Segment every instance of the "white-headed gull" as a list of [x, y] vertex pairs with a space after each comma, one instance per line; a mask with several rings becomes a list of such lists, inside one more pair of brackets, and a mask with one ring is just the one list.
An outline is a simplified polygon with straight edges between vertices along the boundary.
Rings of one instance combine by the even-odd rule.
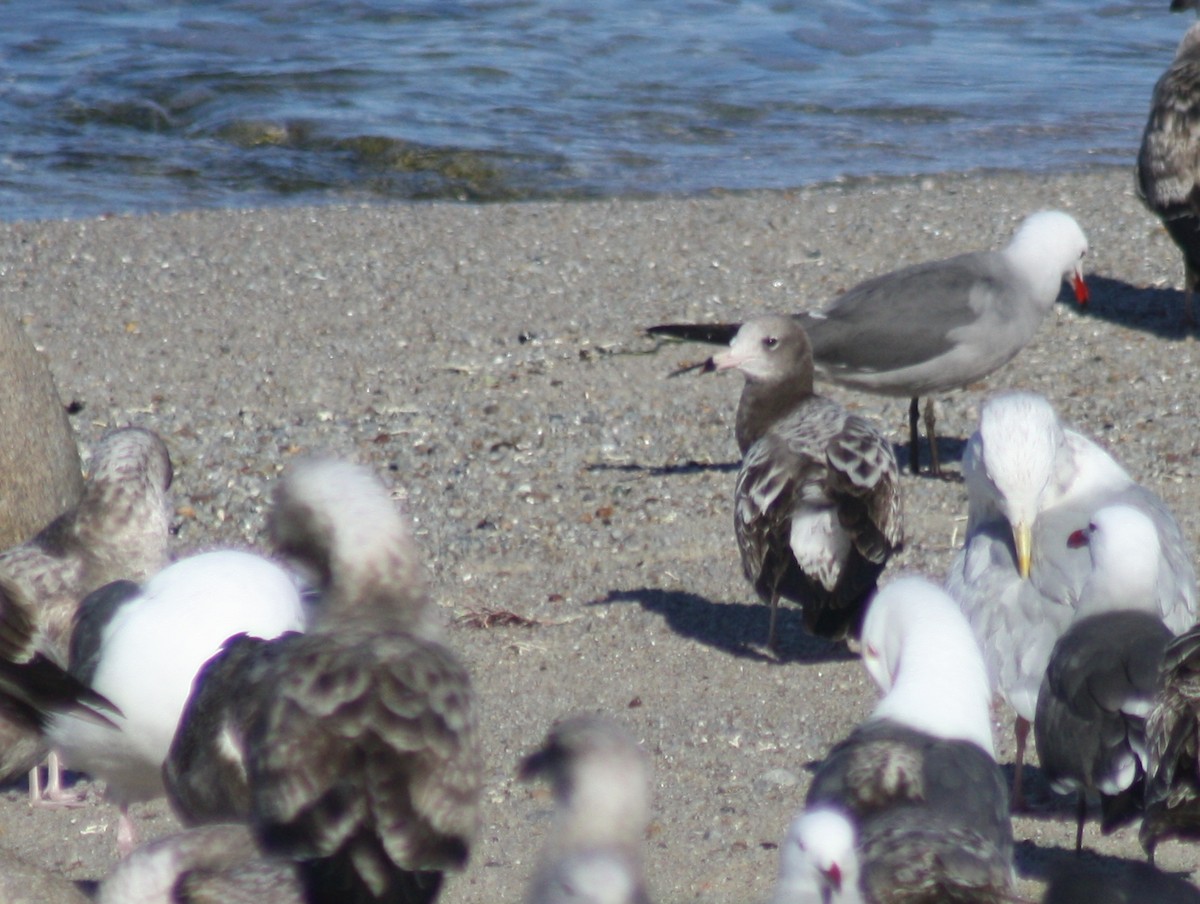
[[[910, 397], [910, 465], [915, 474], [919, 466], [917, 438], [918, 398], [967, 386], [989, 375], [1017, 355], [1029, 343], [1054, 303], [1063, 280], [1070, 283], [1080, 304], [1088, 300], [1081, 265], [1089, 244], [1077, 221], [1062, 211], [1040, 211], [1025, 218], [1005, 249], [975, 252], [912, 266], [873, 278], [847, 291], [822, 309], [793, 315], [808, 333], [818, 374], [834, 383], [879, 395]], [[690, 325], [674, 324], [649, 328], [651, 333], [724, 344], [737, 332], [738, 324]], [[933, 473], [939, 473], [932, 402], [925, 407]]]

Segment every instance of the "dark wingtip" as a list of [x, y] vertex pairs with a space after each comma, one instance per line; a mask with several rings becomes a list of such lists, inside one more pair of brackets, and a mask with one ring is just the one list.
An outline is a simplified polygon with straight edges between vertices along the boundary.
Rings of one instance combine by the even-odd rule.
[[665, 336], [686, 341], [698, 342], [721, 345], [728, 345], [740, 328], [742, 324], [663, 324], [649, 327], [645, 331], [651, 336]]

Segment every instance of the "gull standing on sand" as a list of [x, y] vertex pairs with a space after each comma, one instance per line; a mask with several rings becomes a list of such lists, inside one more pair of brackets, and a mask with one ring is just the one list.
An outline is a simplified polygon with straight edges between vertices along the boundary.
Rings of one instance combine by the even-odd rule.
[[[1061, 211], [1041, 211], [1026, 217], [1005, 249], [975, 252], [904, 268], [875, 278], [854, 287], [819, 310], [793, 315], [808, 334], [818, 374], [834, 383], [869, 393], [910, 398], [910, 466], [914, 474], [919, 470], [918, 440], [919, 398], [967, 386], [987, 376], [1015, 357], [1029, 342], [1054, 303], [1064, 279], [1073, 287], [1078, 303], [1085, 304], [1088, 298], [1081, 265], [1089, 245], [1076, 220]], [[651, 327], [649, 333], [724, 344], [741, 328], [738, 324], [674, 324]], [[925, 414], [933, 474], [939, 474], [933, 405], [928, 399]]]
[[476, 826], [482, 771], [470, 677], [455, 655], [440, 643], [440, 619], [429, 595], [408, 522], [373, 473], [360, 466], [328, 459], [295, 462], [277, 486], [268, 526], [277, 551], [313, 578], [320, 596], [309, 633], [267, 641], [233, 638], [197, 677], [164, 771], [171, 801], [185, 823], [247, 820], [265, 853], [296, 861], [308, 899], [346, 902], [435, 900], [446, 870], [465, 867]]
[[807, 628], [816, 635], [836, 640], [858, 631], [862, 610], [891, 554], [902, 544], [902, 517], [897, 464], [890, 443], [864, 418], [850, 414], [836, 402], [814, 394], [812, 357], [804, 330], [791, 318], [776, 316], [750, 321], [739, 330], [727, 351], [710, 359], [717, 370], [737, 368], [746, 378], [736, 414], [736, 438], [743, 460], [735, 490], [735, 530], [745, 575], [770, 610], [767, 647], [776, 649], [776, 617], [780, 597], [802, 603]]
[[[1184, 323], [1194, 327], [1193, 295], [1200, 282], [1200, 23], [1194, 23], [1184, 35], [1172, 63], [1154, 86], [1149, 117], [1144, 130], [1136, 171], [1138, 193], [1147, 207], [1161, 219], [1165, 228], [1183, 255], [1185, 271], [1185, 300]], [[1196, 7], [1194, 0], [1174, 0], [1172, 10]]]
[[[166, 565], [169, 524], [169, 493], [173, 472], [166, 446], [154, 432], [138, 428], [125, 428], [109, 432], [95, 448], [83, 495], [76, 508], [64, 513], [25, 544], [0, 553], [0, 572], [12, 591], [0, 596], [0, 633], [7, 635], [9, 646], [3, 653], [10, 663], [25, 663], [39, 654], [60, 665], [67, 662], [72, 621], [81, 600], [95, 588], [118, 579], [144, 580]], [[0, 781], [31, 769], [30, 797], [41, 797], [35, 764], [46, 752], [45, 744], [26, 719], [8, 709], [9, 702], [0, 700]], [[47, 798], [51, 803], [68, 800], [61, 790], [57, 760], [52, 755]], [[19, 636], [21, 648], [12, 645]]]
[[584, 714], [565, 718], [553, 726], [541, 748], [523, 759], [518, 774], [523, 781], [546, 777], [552, 786], [556, 809], [555, 820], [526, 897], [527, 904], [648, 904], [641, 850], [648, 817], [648, 777], [644, 753], [629, 732], [614, 720], [600, 715]]
[[1157, 613], [1155, 597], [1160, 559], [1158, 535], [1153, 521], [1135, 507], [1119, 505], [1099, 509], [1088, 528], [1071, 534], [1068, 544], [1088, 547], [1093, 570], [1083, 589], [1072, 624], [1054, 645], [1037, 700], [1034, 724], [1036, 747], [1041, 770], [1055, 792], [1078, 794], [1076, 851], [1080, 851], [1089, 793], [1100, 794], [1104, 834], [1136, 816], [1141, 810], [1147, 754], [1144, 723], [1155, 698], [1165, 649], [1172, 636]]
[[994, 396], [981, 407], [979, 427], [969, 440], [963, 462], [968, 498], [967, 535], [946, 579], [947, 590], [958, 600], [978, 639], [993, 685], [1016, 712], [1016, 774], [1013, 790], [1013, 806], [1023, 806], [1022, 769], [1026, 739], [1035, 713], [1038, 694], [1054, 644], [1069, 626], [1092, 569], [1087, 549], [1068, 546], [1069, 535], [1088, 526], [1098, 509], [1115, 503], [1133, 506], [1154, 522], [1160, 551], [1153, 609], [1175, 635], [1195, 623], [1197, 607], [1196, 579], [1180, 526], [1156, 494], [1136, 483], [1110, 455], [1086, 437], [1063, 426], [1048, 401], [1033, 393], [1014, 392]]
[[1005, 782], [994, 759], [990, 720], [991, 688], [971, 629], [950, 596], [924, 578], [902, 577], [881, 588], [867, 612], [862, 634], [863, 665], [885, 695], [870, 716], [832, 749], [816, 771], [806, 801], [808, 809], [831, 805], [846, 811], [857, 832], [861, 884], [871, 901], [942, 900], [1006, 900], [1013, 894], [1013, 842]]

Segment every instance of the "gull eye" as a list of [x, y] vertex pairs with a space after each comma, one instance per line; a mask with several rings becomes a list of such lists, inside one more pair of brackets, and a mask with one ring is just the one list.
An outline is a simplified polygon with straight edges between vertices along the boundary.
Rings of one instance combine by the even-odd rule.
[[777, 345], [779, 341], [777, 337], [769, 336], [764, 338], [762, 342], [763, 346], [769, 349], [773, 348]]

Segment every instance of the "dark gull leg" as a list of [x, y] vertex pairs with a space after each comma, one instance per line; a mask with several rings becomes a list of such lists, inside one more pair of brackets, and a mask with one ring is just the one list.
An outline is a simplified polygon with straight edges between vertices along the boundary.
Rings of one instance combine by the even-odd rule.
[[779, 594], [777, 590], [773, 588], [770, 602], [769, 623], [767, 646], [770, 651], [777, 654], [778, 648], [776, 634], [776, 628]]
[[936, 422], [933, 397], [927, 397], [924, 416], [926, 431], [930, 449], [930, 469], [932, 476], [941, 477], [940, 464], [938, 456], [935, 424]]
[[1010, 801], [1010, 808], [1012, 812], [1022, 812], [1026, 809], [1026, 805], [1023, 793], [1023, 764], [1026, 742], [1031, 726], [1030, 722], [1019, 716], [1015, 719], [1014, 732], [1016, 743], [1015, 770], [1014, 779]]
[[910, 469], [913, 474], [919, 474], [919, 437], [918, 432], [919, 410], [919, 401], [918, 397], [912, 397], [910, 404], [909, 414], [910, 428]]

